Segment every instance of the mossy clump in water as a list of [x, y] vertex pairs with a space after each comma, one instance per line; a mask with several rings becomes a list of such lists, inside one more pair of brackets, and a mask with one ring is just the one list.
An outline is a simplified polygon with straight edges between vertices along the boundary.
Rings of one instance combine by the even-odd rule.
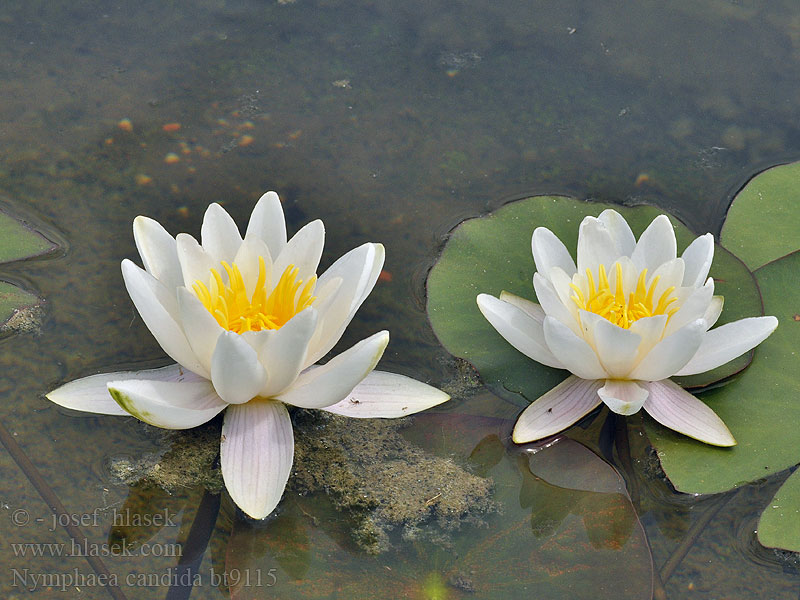
[[[305, 494], [323, 491], [328, 494], [338, 510], [349, 513], [358, 523], [352, 533], [354, 541], [368, 553], [377, 554], [390, 548], [390, 532], [397, 531], [404, 540], [424, 539], [445, 546], [450, 543], [449, 534], [465, 522], [481, 524], [481, 515], [498, 509], [491, 497], [493, 481], [468, 472], [451, 460], [431, 455], [404, 438], [399, 431], [410, 425], [412, 419], [352, 419], [323, 412], [298, 409], [292, 412], [295, 437], [295, 458], [287, 492]], [[128, 485], [155, 485], [171, 493], [182, 487], [204, 486], [211, 492], [220, 492], [224, 487], [218, 460], [221, 419], [216, 419], [206, 425], [188, 430], [163, 432], [165, 450], [161, 453], [147, 454], [135, 461], [128, 458], [114, 458], [109, 465], [112, 473]]]
[[[411, 419], [350, 419], [323, 412], [298, 410], [293, 415], [295, 426], [295, 468], [288, 487], [295, 493], [327, 492], [338, 509], [352, 514], [361, 524], [352, 532], [355, 542], [368, 553], [379, 554], [390, 547], [389, 531], [397, 530], [404, 540], [423, 538], [444, 545], [449, 543], [448, 534], [465, 522], [481, 523], [481, 515], [498, 509], [491, 497], [493, 482], [470, 473], [451, 460], [429, 454], [404, 438], [399, 431], [411, 424]], [[420, 527], [434, 522], [438, 527], [434, 529]]]
[[212, 493], [219, 493], [225, 488], [218, 462], [221, 424], [218, 418], [202, 426], [186, 430], [162, 430], [164, 449], [161, 453], [148, 453], [136, 460], [120, 457], [110, 459], [109, 468], [113, 474], [128, 485], [155, 485], [169, 492], [185, 487], [203, 486]]

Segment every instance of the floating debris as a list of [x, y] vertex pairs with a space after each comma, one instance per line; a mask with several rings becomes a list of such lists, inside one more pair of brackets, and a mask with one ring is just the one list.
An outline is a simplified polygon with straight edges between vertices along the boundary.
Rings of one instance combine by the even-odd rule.
[[177, 153], [172, 152], [168, 152], [164, 158], [164, 162], [168, 164], [174, 164], [180, 162], [180, 158]]
[[122, 130], [128, 132], [133, 132], [133, 126], [131, 120], [128, 118], [123, 118], [117, 123], [117, 127]]
[[179, 131], [181, 128], [181, 124], [176, 122], [171, 122], [173, 123], [167, 123], [162, 126], [162, 130], [169, 133]]

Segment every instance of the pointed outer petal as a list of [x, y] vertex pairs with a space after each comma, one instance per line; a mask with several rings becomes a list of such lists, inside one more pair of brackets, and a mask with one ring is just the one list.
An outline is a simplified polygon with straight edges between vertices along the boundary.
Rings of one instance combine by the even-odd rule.
[[358, 418], [397, 418], [420, 412], [449, 400], [449, 395], [431, 386], [405, 376], [381, 371], [372, 371], [362, 382], [358, 384], [346, 398], [336, 404], [321, 409], [344, 416]]
[[248, 401], [257, 396], [267, 380], [267, 373], [259, 361], [256, 351], [243, 339], [236, 333], [229, 331], [224, 331], [219, 337], [212, 356], [211, 365], [211, 379], [217, 392], [222, 399], [231, 404], [240, 404]]
[[680, 288], [683, 280], [685, 268], [684, 263], [682, 258], [675, 258], [662, 264], [653, 271], [648, 271], [647, 284], [648, 288], [656, 276], [660, 278], [654, 292], [654, 303], [658, 301], [662, 294], [670, 287]]
[[299, 271], [298, 277], [305, 282], [311, 277], [315, 276], [323, 250], [325, 235], [324, 225], [321, 220], [315, 220], [302, 227], [288, 242], [280, 254], [274, 260], [273, 271], [276, 282], [288, 266], [293, 264]]
[[601, 263], [607, 268], [615, 262], [620, 256], [614, 239], [604, 223], [595, 217], [584, 217], [579, 229], [577, 251], [577, 272], [585, 276], [587, 267], [594, 275], [597, 279], [598, 267]]
[[593, 317], [597, 318], [594, 328], [594, 341], [598, 357], [606, 372], [613, 378], [625, 378], [637, 362], [638, 350], [642, 339], [640, 335], [627, 329], [622, 328], [597, 315], [585, 311], [581, 311], [582, 322]]
[[554, 318], [571, 329], [574, 333], [579, 334], [581, 330], [578, 321], [570, 308], [566, 307], [561, 301], [551, 282], [537, 273], [534, 273], [533, 282], [535, 292], [541, 307], [548, 316]]
[[478, 307], [484, 316], [503, 338], [507, 340], [513, 347], [530, 358], [545, 365], [556, 368], [565, 369], [564, 365], [556, 358], [549, 349], [545, 340], [542, 322], [535, 320], [522, 310], [516, 306], [487, 294], [480, 294], [477, 298]]
[[711, 301], [703, 317], [706, 321], [710, 329], [717, 321], [723, 309], [724, 301], [723, 296], [718, 295], [712, 297]]
[[537, 272], [545, 276], [549, 275], [551, 267], [558, 267], [564, 271], [570, 278], [576, 271], [576, 266], [574, 261], [566, 247], [556, 235], [550, 230], [544, 227], [537, 227], [532, 234], [532, 252]]
[[152, 276], [126, 258], [121, 265], [124, 282], [131, 299], [144, 322], [164, 351], [174, 360], [187, 369], [207, 378], [209, 373], [198, 359], [191, 347], [181, 326], [175, 291], [169, 290]]
[[323, 311], [322, 305], [315, 304], [320, 312], [320, 318], [316, 333], [310, 344], [306, 360], [307, 366], [315, 363], [328, 353], [339, 340], [355, 313], [372, 290], [384, 263], [385, 253], [383, 245], [378, 243], [365, 243], [342, 256], [321, 275], [317, 283], [317, 288], [326, 288], [331, 280], [341, 278], [342, 282]]
[[186, 429], [198, 426], [207, 422], [228, 406], [216, 393], [211, 382], [203, 379], [190, 382], [185, 381], [181, 382], [142, 380], [109, 381], [107, 385], [108, 391], [117, 403], [129, 414], [153, 426], [169, 429]]
[[665, 337], [651, 349], [649, 353], [643, 357], [638, 364], [631, 372], [627, 378], [645, 381], [658, 381], [674, 375], [682, 369], [697, 351], [706, 335], [706, 322], [702, 319], [697, 319], [669, 336]]
[[284, 214], [278, 194], [273, 191], [269, 191], [262, 196], [257, 203], [251, 215], [244, 239], [258, 239], [264, 242], [268, 248], [271, 256], [275, 257], [279, 256], [286, 244], [287, 236]]
[[585, 340], [579, 337], [566, 326], [555, 318], [548, 316], [544, 322], [544, 334], [548, 347], [556, 358], [572, 373], [583, 379], [606, 379], [608, 375], [600, 363], [594, 350]]
[[661, 265], [677, 257], [677, 248], [676, 239], [673, 227], [668, 217], [662, 214], [654, 219], [641, 235], [631, 257], [638, 271], [646, 268], [650, 274]]
[[184, 287], [179, 287], [177, 293], [182, 326], [187, 339], [195, 355], [207, 372], [211, 372], [212, 357], [219, 337], [224, 330], [193, 292]]
[[137, 216], [133, 223], [133, 232], [137, 249], [142, 259], [145, 270], [161, 282], [168, 288], [172, 288], [183, 285], [183, 275], [177, 253], [176, 240], [156, 221], [146, 216]]
[[685, 287], [698, 287], [703, 284], [707, 277], [713, 260], [714, 250], [714, 239], [712, 233], [708, 233], [695, 239], [684, 251], [682, 255], [686, 267], [682, 284]]
[[292, 468], [294, 449], [292, 426], [286, 407], [279, 402], [261, 399], [256, 399], [246, 404], [230, 406], [226, 412], [222, 429], [220, 456], [221, 468], [225, 485], [231, 497], [241, 510], [254, 519], [263, 519], [271, 513], [280, 501]]
[[574, 300], [571, 298], [575, 293], [570, 286], [572, 282], [572, 278], [559, 267], [553, 267], [546, 276], [556, 293], [561, 303], [570, 310], [574, 318], [577, 318], [577, 311], [578, 307]]
[[375, 368], [389, 341], [389, 332], [381, 331], [359, 342], [349, 349], [333, 358], [324, 365], [312, 367], [303, 372], [289, 389], [274, 398], [285, 403], [304, 408], [324, 408], [340, 402]]
[[232, 263], [242, 241], [240, 233], [232, 217], [218, 203], [211, 203], [206, 210], [201, 228], [201, 234], [202, 246], [212, 259], [215, 264], [223, 261]]
[[605, 225], [611, 236], [615, 244], [618, 255], [630, 257], [636, 245], [636, 239], [627, 222], [618, 212], [612, 209], [605, 209], [597, 218]]
[[778, 320], [773, 316], [747, 318], [723, 325], [717, 328], [707, 331], [700, 347], [688, 363], [674, 374], [679, 375], [691, 375], [705, 372], [722, 365], [748, 351], [758, 345], [774, 331], [778, 324]]
[[[178, 258], [180, 263], [183, 275], [183, 285], [190, 289], [198, 279], [208, 286], [211, 275], [210, 270], [214, 268], [220, 269], [219, 264], [213, 262], [211, 257], [190, 234], [181, 233], [176, 236]], [[224, 271], [222, 271], [223, 278], [227, 277]]]
[[664, 380], [646, 383], [650, 393], [643, 407], [650, 416], [663, 425], [678, 432], [703, 442], [718, 446], [731, 446], [736, 445], [736, 441], [722, 420], [703, 402], [670, 380]]
[[273, 286], [272, 258], [266, 244], [258, 238], [254, 238], [245, 239], [239, 248], [234, 259], [235, 263], [239, 269], [245, 284], [246, 293], [248, 298], [252, 298], [259, 275], [259, 256], [264, 258], [266, 273], [266, 287], [269, 291]]
[[[679, 310], [670, 318], [664, 333], [665, 336], [669, 336], [676, 331], [690, 322], [700, 318], [704, 318], [708, 311], [713, 298], [714, 288], [714, 283], [712, 278], [708, 278], [706, 284], [702, 287], [694, 289], [686, 299], [682, 302]], [[706, 320], [707, 327], [711, 327], [710, 326]]]
[[296, 315], [282, 327], [269, 336], [257, 351], [259, 361], [264, 367], [268, 374], [268, 378], [258, 394], [263, 397], [273, 397], [288, 388], [297, 378], [305, 365], [305, 358], [310, 341], [315, 331], [318, 320], [318, 313], [313, 307], [309, 307]]
[[500, 295], [499, 299], [515, 306], [520, 309], [533, 319], [542, 324], [546, 314], [540, 305], [524, 298], [503, 290]]
[[630, 325], [629, 331], [642, 337], [639, 345], [637, 358], [638, 360], [647, 355], [654, 346], [662, 340], [668, 319], [667, 315], [658, 315], [650, 317], [646, 317], [639, 319]]
[[634, 414], [640, 410], [645, 402], [649, 393], [647, 389], [637, 384], [636, 381], [608, 379], [603, 387], [599, 389], [597, 393], [602, 400], [613, 412], [623, 415], [630, 415]]
[[513, 441], [518, 444], [535, 441], [560, 432], [576, 422], [599, 405], [601, 400], [596, 391], [603, 385], [603, 380], [585, 380], [573, 375], [537, 399], [520, 414], [513, 430]]

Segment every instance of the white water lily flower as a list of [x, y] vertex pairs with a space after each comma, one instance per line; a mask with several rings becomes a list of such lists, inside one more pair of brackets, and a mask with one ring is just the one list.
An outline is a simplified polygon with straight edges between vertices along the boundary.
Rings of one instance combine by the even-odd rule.
[[173, 238], [159, 223], [141, 215], [134, 220], [134, 236], [145, 270], [126, 259], [122, 263], [122, 273], [128, 293], [147, 327], [176, 365], [144, 371], [101, 374], [71, 382], [46, 395], [52, 402], [72, 409], [112, 415], [129, 414], [158, 427], [182, 430], [204, 424], [226, 408], [221, 439], [221, 468], [226, 486], [235, 503], [252, 518], [265, 518], [279, 503], [293, 463], [293, 431], [286, 404], [354, 417], [402, 417], [436, 405], [450, 398], [445, 393], [407, 377], [373, 370], [388, 343], [390, 334], [382, 330], [319, 366], [314, 364], [332, 349], [375, 284], [385, 259], [382, 244], [366, 243], [345, 254], [317, 279], [316, 274], [324, 242], [324, 226], [318, 219], [306, 225], [288, 240], [282, 207], [276, 192], [267, 192], [255, 205], [244, 239], [229, 214], [218, 204], [209, 205], [202, 222], [202, 245], [186, 233]]
[[627, 416], [644, 408], [655, 420], [676, 431], [712, 445], [732, 446], [737, 443], [721, 419], [705, 404], [667, 378], [710, 371], [760, 344], [778, 325], [775, 316], [747, 318], [712, 329], [722, 310], [723, 298], [715, 295], [713, 278], [707, 278], [714, 251], [713, 235], [707, 234], [694, 240], [678, 258], [674, 230], [667, 215], [656, 216], [637, 241], [623, 216], [611, 209], [583, 220], [578, 234], [577, 265], [562, 242], [548, 229], [540, 226], [532, 234], [532, 248], [536, 269], [533, 282], [539, 305], [503, 291], [499, 299], [483, 293], [476, 298], [479, 308], [490, 323], [517, 350], [542, 364], [570, 371], [573, 375], [535, 401], [521, 413], [513, 432], [514, 442], [525, 443], [558, 433], [604, 402], [614, 412]]

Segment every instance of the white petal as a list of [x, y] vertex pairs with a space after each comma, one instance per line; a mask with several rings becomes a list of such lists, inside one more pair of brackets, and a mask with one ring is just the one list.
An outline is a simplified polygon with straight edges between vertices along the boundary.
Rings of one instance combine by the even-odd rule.
[[260, 198], [251, 215], [244, 239], [259, 239], [265, 243], [269, 250], [270, 254], [273, 258], [279, 256], [286, 244], [287, 237], [284, 214], [280, 200], [277, 193], [271, 191], [266, 193]]
[[668, 217], [662, 214], [655, 218], [641, 235], [631, 256], [634, 263], [639, 271], [645, 268], [651, 273], [663, 263], [673, 260], [677, 255], [677, 245], [673, 227]]
[[126, 415], [130, 414], [120, 407], [108, 392], [107, 385], [109, 381], [126, 380], [192, 381], [197, 381], [202, 379], [197, 375], [176, 364], [160, 368], [137, 371], [128, 371], [103, 373], [82, 378], [65, 384], [45, 395], [49, 400], [63, 407], [75, 410], [100, 414], [117, 415]]
[[220, 456], [221, 469], [226, 487], [232, 499], [243, 512], [255, 519], [263, 519], [271, 513], [280, 501], [291, 471], [294, 449], [292, 426], [286, 407], [279, 402], [257, 399], [246, 404], [230, 406], [226, 412], [222, 430]]
[[342, 256], [321, 275], [317, 285], [321, 289], [329, 286], [332, 281], [341, 279], [341, 283], [323, 311], [320, 307], [320, 321], [306, 357], [306, 365], [314, 364], [329, 352], [338, 341], [357, 310], [372, 290], [384, 263], [385, 251], [381, 244], [365, 243]]
[[533, 360], [554, 368], [565, 368], [561, 362], [557, 360], [549, 349], [545, 340], [543, 327], [542, 323], [532, 318], [525, 312], [514, 305], [487, 294], [480, 294], [477, 298], [478, 307], [483, 315], [502, 337], [506, 339], [513, 347]]
[[644, 317], [631, 324], [630, 331], [640, 336], [641, 340], [638, 350], [638, 359], [640, 360], [662, 339], [668, 319], [667, 315], [657, 315], [650, 317]]
[[674, 258], [663, 263], [654, 270], [648, 272], [647, 283], [648, 290], [654, 278], [658, 277], [659, 280], [655, 288], [653, 297], [656, 304], [664, 292], [670, 287], [679, 288], [683, 280], [685, 268], [684, 263], [682, 258]]
[[240, 404], [248, 401], [258, 395], [267, 379], [267, 375], [264, 368], [259, 362], [257, 354], [249, 344], [236, 333], [229, 331], [224, 331], [219, 337], [212, 356], [211, 367], [211, 378], [215, 388], [220, 397], [227, 402], [234, 404]]
[[568, 327], [575, 333], [580, 333], [580, 325], [577, 320], [571, 309], [566, 307], [561, 301], [551, 282], [537, 273], [534, 273], [533, 282], [535, 292], [538, 300], [541, 307], [547, 315], [556, 319]]
[[274, 398], [288, 404], [305, 408], [323, 408], [340, 402], [373, 370], [383, 353], [389, 340], [389, 332], [381, 331], [362, 341], [330, 360], [325, 365], [312, 367], [303, 372], [289, 389]]
[[273, 266], [271, 255], [265, 243], [259, 238], [252, 237], [244, 240], [238, 250], [234, 261], [239, 269], [243, 279], [245, 286], [247, 297], [251, 299], [255, 290], [255, 286], [258, 281], [260, 264], [259, 258], [263, 258], [265, 265], [265, 284], [268, 290], [272, 288], [273, 276], [272, 266]]
[[340, 415], [357, 418], [397, 418], [420, 412], [449, 400], [449, 395], [431, 386], [402, 375], [374, 370], [357, 385], [347, 397], [335, 404], [321, 409]]
[[550, 230], [544, 227], [537, 227], [532, 234], [532, 252], [537, 271], [546, 277], [552, 267], [559, 267], [571, 277], [576, 271], [575, 263], [569, 252], [561, 240]]
[[[191, 289], [194, 283], [199, 280], [208, 286], [211, 275], [211, 269], [214, 268], [220, 270], [220, 266], [214, 262], [210, 256], [190, 234], [181, 233], [176, 237], [177, 247], [177, 252], [183, 275], [184, 284], [187, 288]], [[222, 276], [226, 277], [223, 271]]]
[[138, 216], [134, 219], [133, 226], [134, 239], [139, 253], [142, 259], [145, 270], [162, 283], [168, 288], [183, 285], [183, 277], [177, 254], [176, 241], [156, 220], [143, 216]]
[[218, 203], [211, 203], [206, 210], [201, 228], [201, 234], [202, 246], [215, 263], [223, 262], [232, 263], [242, 241], [241, 235], [232, 217]]
[[636, 245], [636, 239], [627, 222], [618, 212], [612, 209], [605, 209], [597, 218], [602, 222], [608, 230], [615, 245], [618, 255], [630, 257]]
[[153, 426], [170, 429], [185, 429], [195, 427], [207, 422], [228, 406], [219, 398], [210, 382], [204, 379], [179, 382], [129, 379], [108, 382], [107, 389], [116, 402], [131, 415]]
[[724, 303], [724, 297], [719, 295], [717, 296], [713, 296], [703, 317], [707, 323], [709, 328], [714, 326], [722, 312]]
[[630, 415], [634, 414], [640, 410], [648, 397], [648, 390], [638, 384], [634, 381], [626, 380], [616, 380], [610, 379], [605, 381], [605, 385], [601, 388], [597, 392], [601, 399], [613, 412], [623, 415]]
[[577, 310], [578, 306], [572, 298], [575, 293], [571, 286], [573, 278], [568, 275], [560, 267], [553, 267], [546, 276], [557, 295], [560, 302], [569, 309], [570, 313], [573, 315], [573, 319], [577, 317]]
[[164, 351], [174, 360], [187, 369], [205, 377], [209, 375], [194, 353], [179, 323], [179, 312], [175, 291], [167, 288], [153, 277], [126, 258], [121, 265], [126, 289], [144, 322]]
[[605, 379], [608, 375], [601, 365], [592, 347], [583, 339], [579, 337], [565, 325], [549, 315], [544, 322], [544, 332], [547, 345], [555, 357], [572, 373], [583, 379]]
[[520, 444], [530, 442], [558, 433], [576, 422], [595, 408], [602, 402], [596, 391], [603, 385], [603, 380], [589, 380], [581, 379], [573, 375], [540, 397], [523, 411], [518, 418], [513, 431], [513, 442]]
[[714, 288], [713, 278], [709, 278], [704, 286], [694, 289], [686, 299], [682, 302], [678, 311], [670, 318], [665, 331], [665, 335], [670, 335], [690, 322], [700, 318], [704, 318], [708, 311], [713, 298]]
[[686, 325], [671, 335], [664, 338], [651, 349], [642, 359], [629, 375], [630, 379], [649, 381], [657, 381], [672, 376], [684, 367], [700, 346], [706, 331], [706, 324], [703, 319], [699, 319]]
[[602, 221], [594, 217], [588, 216], [582, 220], [579, 230], [577, 252], [577, 272], [584, 276], [588, 268], [596, 278], [599, 265], [603, 264], [607, 270], [620, 256], [617, 250], [617, 245], [610, 232]]
[[220, 335], [224, 330], [193, 292], [184, 287], [180, 287], [177, 291], [182, 327], [189, 343], [195, 355], [206, 371], [210, 374], [213, 353]]
[[540, 305], [527, 299], [515, 295], [505, 290], [501, 292], [499, 299], [515, 306], [524, 312], [530, 317], [538, 322], [542, 323], [546, 315], [544, 311]]
[[707, 277], [713, 260], [714, 250], [714, 239], [712, 233], [708, 233], [695, 239], [684, 251], [682, 255], [686, 267], [682, 284], [685, 287], [698, 287], [703, 284]]
[[728, 429], [720, 418], [704, 403], [670, 380], [664, 380], [647, 383], [649, 390], [649, 396], [644, 405], [644, 409], [657, 421], [663, 425], [678, 432], [706, 443], [718, 446], [732, 446], [737, 443]]
[[318, 312], [311, 306], [297, 314], [279, 329], [273, 332], [257, 350], [259, 362], [264, 366], [268, 373], [268, 377], [259, 394], [264, 397], [272, 397], [283, 391], [295, 381], [305, 365], [305, 359], [309, 343], [317, 327]]
[[274, 258], [273, 272], [276, 282], [289, 265], [293, 265], [299, 269], [298, 277], [304, 281], [316, 275], [316, 271], [322, 254], [324, 244], [325, 234], [323, 223], [319, 219], [309, 223], [299, 230], [288, 242], [280, 254]]
[[755, 347], [770, 335], [778, 325], [778, 320], [772, 316], [746, 318], [725, 324], [707, 332], [699, 348], [688, 363], [674, 374], [679, 375], [691, 375], [705, 372], [722, 365]]
[[597, 355], [605, 370], [611, 378], [625, 378], [636, 363], [638, 350], [642, 340], [641, 336], [631, 330], [622, 328], [599, 316], [585, 311], [581, 311], [581, 321], [592, 319], [596, 321], [593, 328], [594, 340]]

